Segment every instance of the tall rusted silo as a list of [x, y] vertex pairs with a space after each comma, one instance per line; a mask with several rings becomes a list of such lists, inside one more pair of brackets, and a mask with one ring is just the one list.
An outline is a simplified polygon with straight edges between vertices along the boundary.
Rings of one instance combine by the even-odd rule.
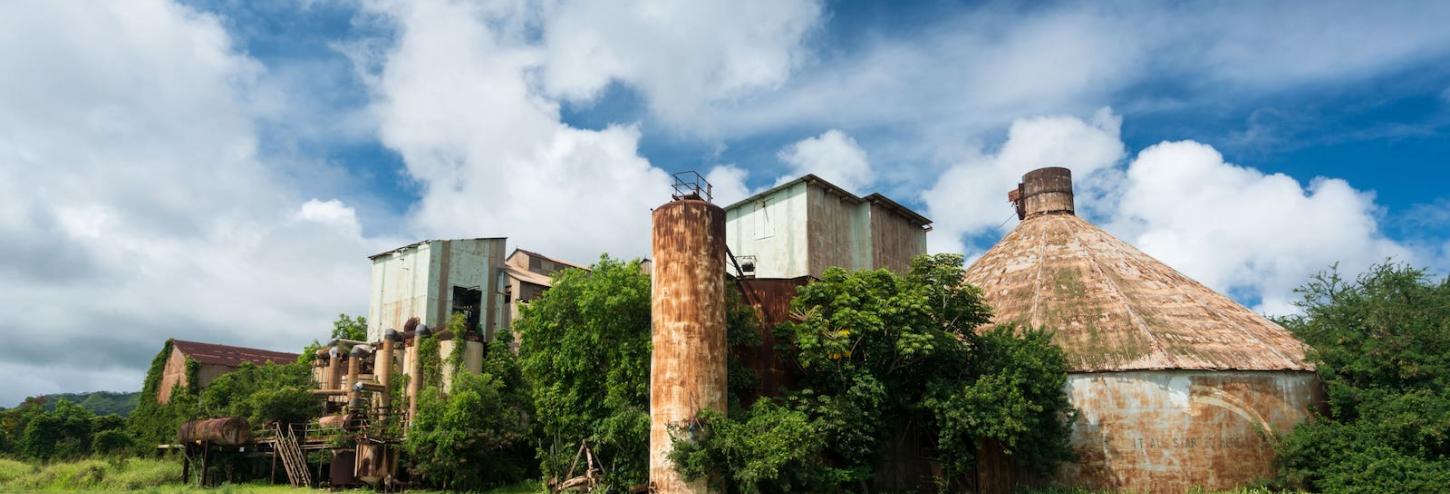
[[[1023, 221], [966, 270], [966, 281], [981, 288], [985, 300], [994, 309], [994, 322], [1039, 326], [1054, 331], [1054, 341], [1064, 349], [1070, 367], [1066, 392], [1079, 413], [1070, 440], [1080, 459], [1066, 467], [1058, 480], [1077, 487], [1135, 492], [1183, 492], [1196, 486], [1212, 490], [1238, 488], [1273, 474], [1274, 438], [1307, 418], [1321, 400], [1320, 389], [1303, 344], [1282, 327], [1132, 247], [1074, 214], [1071, 175], [1066, 168], [1045, 168], [1027, 173], [1018, 188], [1008, 194]], [[978, 470], [986, 477], [1009, 473]]]
[[687, 435], [701, 410], [714, 410], [722, 413], [726, 410], [727, 356], [725, 325], [725, 249], [724, 210], [695, 195], [685, 195], [653, 211], [652, 339], [651, 384], [650, 481], [654, 492], [662, 494], [713, 492], [704, 479], [686, 483], [667, 456], [672, 449], [671, 427]]

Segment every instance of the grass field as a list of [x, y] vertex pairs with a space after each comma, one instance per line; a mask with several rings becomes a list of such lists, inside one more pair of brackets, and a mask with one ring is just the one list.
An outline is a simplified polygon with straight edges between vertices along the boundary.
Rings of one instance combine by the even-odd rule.
[[[180, 485], [177, 481], [181, 472], [180, 462], [172, 460], [134, 458], [130, 459], [104, 460], [94, 459], [41, 465], [0, 458], [0, 493], [79, 493], [134, 492], [156, 494], [317, 494], [339, 492], [321, 489], [295, 488], [283, 485], [227, 485], [206, 489]], [[485, 491], [481, 494], [545, 494], [545, 490], [537, 481]], [[1113, 494], [1081, 489], [1046, 489], [1027, 492], [1023, 494]], [[1188, 494], [1277, 494], [1272, 490], [1251, 488], [1224, 492], [1192, 491]], [[423, 494], [444, 494], [436, 491], [413, 490], [408, 492]], [[355, 490], [356, 494], [372, 493], [372, 490]]]
[[[329, 493], [338, 491], [298, 488], [282, 485], [224, 485], [209, 489], [180, 485], [177, 480], [181, 475], [181, 464], [173, 460], [132, 458], [128, 459], [106, 460], [96, 459], [53, 463], [41, 465], [0, 458], [0, 493], [85, 493], [130, 492], [161, 494], [185, 494], [203, 492], [209, 494], [286, 494]], [[533, 482], [490, 490], [484, 494], [542, 494], [546, 492], [539, 483]], [[369, 490], [357, 490], [358, 494], [374, 492]], [[410, 492], [426, 494], [430, 491], [415, 491]]]

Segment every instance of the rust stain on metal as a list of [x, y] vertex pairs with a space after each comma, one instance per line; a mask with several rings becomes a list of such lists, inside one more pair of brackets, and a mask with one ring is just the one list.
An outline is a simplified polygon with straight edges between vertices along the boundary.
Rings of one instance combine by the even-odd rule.
[[790, 316], [790, 305], [799, 287], [809, 283], [812, 278], [803, 276], [795, 278], [760, 278], [739, 280], [746, 294], [746, 299], [756, 307], [763, 319], [759, 334], [760, 345], [739, 351], [738, 357], [757, 379], [756, 396], [745, 396], [744, 400], [747, 407], [759, 396], [778, 396], [781, 390], [791, 388], [799, 371], [792, 360], [782, 359], [776, 348], [777, 343], [774, 332], [776, 326], [787, 321]]
[[686, 482], [674, 469], [668, 455], [671, 448], [670, 427], [688, 426], [702, 410], [725, 411], [726, 407], [725, 262], [724, 210], [702, 200], [685, 198], [668, 203], [654, 210], [652, 248], [654, 260], [652, 291], [652, 321], [650, 479], [654, 492], [665, 494], [714, 492], [705, 480]]
[[242, 445], [247, 443], [252, 439], [250, 426], [246, 420], [240, 417], [225, 417], [219, 418], [196, 420], [185, 422], [178, 429], [178, 440], [183, 443], [198, 442], [208, 442], [220, 445]]

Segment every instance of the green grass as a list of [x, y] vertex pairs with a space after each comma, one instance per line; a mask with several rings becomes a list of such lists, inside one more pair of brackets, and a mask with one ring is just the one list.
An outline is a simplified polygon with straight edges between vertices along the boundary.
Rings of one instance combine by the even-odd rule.
[[[153, 494], [317, 494], [337, 492], [328, 490], [296, 488], [285, 485], [262, 485], [258, 484], [228, 485], [205, 489], [180, 484], [181, 466], [178, 460], [133, 458], [127, 459], [91, 459], [51, 463], [42, 465], [0, 458], [0, 493], [71, 493], [134, 492]], [[481, 494], [545, 494], [545, 490], [539, 482], [533, 481], [492, 489]], [[409, 490], [419, 494], [442, 494], [435, 491]], [[373, 490], [355, 490], [356, 494], [372, 494]]]

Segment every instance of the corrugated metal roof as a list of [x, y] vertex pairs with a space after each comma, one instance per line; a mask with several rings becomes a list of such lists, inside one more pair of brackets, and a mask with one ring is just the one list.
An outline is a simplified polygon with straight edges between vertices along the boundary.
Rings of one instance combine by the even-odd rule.
[[469, 240], [473, 241], [486, 240], [494, 240], [505, 239], [508, 237], [480, 237], [476, 238], [446, 239], [427, 239], [418, 241], [382, 252], [368, 256], [370, 260], [378, 257], [413, 248], [428, 242], [445, 240], [456, 241], [462, 241]]
[[769, 195], [802, 182], [818, 186], [838, 196], [843, 200], [855, 204], [870, 202], [882, 205], [890, 211], [903, 217], [914, 223], [924, 227], [933, 223], [930, 219], [905, 206], [898, 203], [879, 193], [873, 193], [864, 197], [858, 196], [813, 174], [806, 174], [795, 179], [781, 183], [766, 190], [757, 193], [724, 207], [727, 211], [752, 202], [763, 196]]
[[503, 265], [504, 272], [509, 276], [524, 282], [547, 287], [552, 287], [552, 280], [550, 276], [545, 275], [524, 269], [511, 265]]
[[220, 365], [228, 367], [236, 367], [245, 362], [251, 362], [259, 365], [268, 362], [283, 364], [291, 363], [297, 360], [299, 354], [217, 344], [178, 340], [172, 339], [172, 346], [191, 359], [205, 365]]
[[966, 270], [966, 281], [983, 289], [984, 297], [994, 310], [996, 323], [1020, 322], [1055, 330], [1055, 341], [1065, 349], [1073, 372], [1171, 369], [1220, 370], [1313, 370], [1304, 355], [1304, 345], [1275, 323], [1165, 265], [1084, 220], [1070, 214], [1051, 214], [1027, 218]]

